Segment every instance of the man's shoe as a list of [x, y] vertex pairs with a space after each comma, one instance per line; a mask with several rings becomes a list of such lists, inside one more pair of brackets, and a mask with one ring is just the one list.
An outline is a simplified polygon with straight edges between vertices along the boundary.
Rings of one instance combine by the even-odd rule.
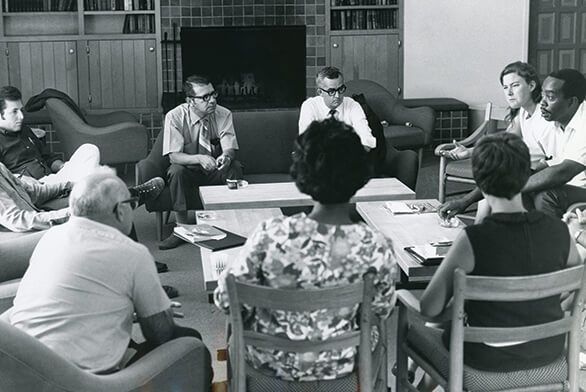
[[160, 177], [155, 177], [141, 184], [128, 188], [132, 197], [139, 197], [139, 205], [143, 204], [147, 201], [153, 200], [159, 196], [163, 190], [165, 186], [165, 181]]
[[174, 287], [173, 286], [163, 285], [163, 289], [167, 295], [170, 299], [175, 298], [179, 296], [178, 290]]
[[167, 264], [156, 261], [155, 260], [156, 270], [157, 268], [157, 273], [162, 273], [170, 271], [167, 265]]
[[169, 237], [164, 240], [159, 244], [159, 248], [160, 250], [164, 250], [173, 249], [183, 244], [184, 244], [188, 243], [186, 242], [180, 238], [172, 234]]

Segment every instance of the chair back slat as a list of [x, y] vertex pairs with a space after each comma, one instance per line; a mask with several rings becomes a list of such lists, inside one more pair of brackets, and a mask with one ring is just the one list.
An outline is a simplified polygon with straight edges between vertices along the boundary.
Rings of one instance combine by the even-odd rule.
[[302, 353], [307, 352], [317, 352], [329, 350], [336, 350], [360, 345], [360, 331], [353, 331], [322, 341], [292, 340], [262, 333], [250, 331], [244, 331], [243, 335], [244, 339], [244, 344], [256, 347], [275, 350], [280, 350], [288, 352]]
[[[246, 372], [247, 366], [244, 359], [244, 347], [248, 345], [260, 348], [290, 352], [317, 352], [358, 346], [358, 369], [361, 392], [371, 392], [374, 385], [371, 358], [371, 321], [373, 317], [371, 306], [374, 295], [374, 278], [376, 271], [369, 270], [360, 282], [332, 288], [315, 289], [284, 290], [249, 284], [236, 281], [233, 275], [227, 275], [226, 282], [230, 307], [230, 316], [232, 326], [231, 351], [236, 357], [230, 361], [232, 369], [230, 382], [232, 391], [246, 392]], [[244, 329], [241, 310], [243, 305], [261, 308], [300, 312], [309, 312], [322, 309], [338, 309], [360, 306], [360, 330], [350, 331], [323, 341], [291, 340], [281, 337]]]
[[475, 342], [480, 343], [484, 342], [491, 343], [511, 343], [516, 342], [542, 339], [567, 333], [571, 330], [573, 319], [569, 315], [561, 319], [551, 322], [541, 324], [522, 327], [510, 327], [506, 328], [486, 327], [472, 327], [468, 326], [464, 327], [464, 340], [470, 342]]
[[[449, 392], [462, 390], [463, 375], [463, 341], [473, 342], [506, 343], [535, 340], [560, 335], [569, 334], [566, 358], [568, 365], [568, 380], [571, 392], [578, 391], [578, 363], [580, 336], [580, 313], [583, 308], [586, 278], [586, 270], [583, 264], [578, 266], [551, 273], [530, 276], [510, 277], [467, 276], [465, 272], [459, 268], [454, 271], [454, 288], [452, 308], [452, 320], [450, 346], [450, 365], [448, 387]], [[550, 297], [564, 293], [573, 294], [571, 311], [562, 318], [551, 322], [518, 327], [497, 328], [464, 326], [464, 304], [466, 300], [506, 302], [524, 301]], [[542, 390], [537, 386], [518, 390]], [[544, 386], [544, 390], [550, 390], [551, 386]]]
[[322, 309], [330, 309], [354, 306], [361, 302], [361, 298], [364, 288], [364, 284], [361, 280], [360, 282], [348, 285], [335, 287], [331, 288], [294, 290], [290, 289], [278, 289], [239, 282], [235, 282], [240, 303], [251, 306], [269, 309], [277, 309], [287, 311], [310, 311]]
[[576, 279], [576, 274], [581, 275], [581, 267], [579, 266], [555, 272], [537, 275], [517, 277], [504, 277], [466, 276], [466, 288], [464, 292], [464, 299], [469, 300], [494, 301], [505, 301], [510, 302], [531, 300], [545, 298], [576, 290], [580, 287], [581, 281]]

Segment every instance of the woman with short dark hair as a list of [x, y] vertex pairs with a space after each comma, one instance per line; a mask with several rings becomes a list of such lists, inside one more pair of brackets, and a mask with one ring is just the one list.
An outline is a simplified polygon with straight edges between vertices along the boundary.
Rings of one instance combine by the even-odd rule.
[[[493, 213], [477, 225], [466, 227], [455, 241], [421, 298], [421, 313], [431, 317], [439, 315], [452, 297], [453, 275], [456, 268], [460, 268], [470, 275], [495, 276], [522, 276], [553, 272], [580, 263], [576, 248], [567, 228], [563, 222], [536, 210], [528, 212], [523, 206], [520, 192], [525, 185], [531, 173], [528, 148], [520, 137], [507, 132], [483, 137], [477, 144], [472, 155], [473, 176]], [[533, 368], [545, 365], [557, 359], [564, 352], [564, 335], [533, 341], [504, 344], [472, 343], [464, 342], [464, 364], [474, 368], [487, 371], [512, 371]], [[511, 303], [466, 301], [465, 308], [468, 325], [506, 327], [527, 325], [537, 322], [553, 321], [562, 317], [561, 301], [559, 296], [539, 300]], [[436, 387], [426, 376], [418, 388], [422, 391], [431, 391]], [[449, 330], [445, 330], [442, 341], [445, 347], [449, 349]], [[413, 342], [426, 341], [426, 336], [418, 336], [416, 327]]]
[[[220, 278], [215, 293], [215, 304], [223, 310], [228, 310], [228, 300], [225, 285], [225, 274], [231, 273], [240, 281], [284, 289], [307, 289], [333, 287], [360, 281], [364, 273], [374, 267], [377, 272], [374, 283], [376, 290], [372, 309], [381, 317], [388, 317], [395, 303], [394, 286], [397, 270], [391, 241], [365, 224], [351, 222], [349, 201], [356, 191], [367, 183], [370, 173], [369, 161], [358, 137], [352, 128], [336, 120], [329, 119], [321, 122], [313, 122], [303, 134], [299, 135], [295, 142], [291, 174], [300, 191], [311, 196], [314, 201], [314, 207], [310, 214], [300, 213], [287, 217], [279, 217], [263, 222], [249, 238], [240, 255]], [[308, 381], [336, 379], [354, 371], [356, 348], [301, 354], [247, 347], [246, 358], [250, 365], [269, 376], [285, 380]], [[307, 313], [276, 311], [251, 312], [245, 319], [253, 330], [274, 335], [284, 335], [293, 340], [323, 340], [357, 328], [357, 306], [348, 312], [326, 309]]]

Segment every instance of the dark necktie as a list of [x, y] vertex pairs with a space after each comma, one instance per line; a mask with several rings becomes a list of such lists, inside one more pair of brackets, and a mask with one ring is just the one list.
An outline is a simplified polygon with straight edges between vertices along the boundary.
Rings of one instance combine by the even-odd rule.
[[335, 119], [336, 117], [337, 110], [335, 109], [331, 109], [328, 114], [329, 118]]

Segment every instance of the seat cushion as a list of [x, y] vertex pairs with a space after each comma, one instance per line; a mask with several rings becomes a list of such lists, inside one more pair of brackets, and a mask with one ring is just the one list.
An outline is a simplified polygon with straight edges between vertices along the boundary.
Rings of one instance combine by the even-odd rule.
[[[388, 145], [401, 150], [406, 149], [420, 149], [425, 143], [425, 133], [419, 128], [400, 125], [392, 125], [384, 128], [384, 134]], [[387, 149], [391, 149], [388, 146]]]
[[[479, 370], [464, 365], [464, 372], [463, 385], [465, 390], [497, 391], [503, 389], [519, 388], [524, 386], [557, 383], [565, 383], [568, 371], [565, 357], [560, 357], [551, 364], [533, 369], [508, 372], [491, 372]], [[449, 352], [442, 343], [442, 330], [440, 329], [426, 327], [422, 324], [413, 324], [409, 329], [407, 337], [408, 345], [421, 356], [431, 363], [442, 376], [447, 379], [449, 372]]]
[[247, 370], [247, 392], [272, 392], [276, 391], [283, 392], [358, 392], [358, 380], [355, 372], [347, 376], [332, 380], [296, 382], [283, 380], [266, 375], [249, 367]]
[[472, 164], [470, 159], [466, 159], [462, 160], [454, 161], [449, 161], [446, 166], [446, 175], [451, 176], [464, 178], [473, 179]]

